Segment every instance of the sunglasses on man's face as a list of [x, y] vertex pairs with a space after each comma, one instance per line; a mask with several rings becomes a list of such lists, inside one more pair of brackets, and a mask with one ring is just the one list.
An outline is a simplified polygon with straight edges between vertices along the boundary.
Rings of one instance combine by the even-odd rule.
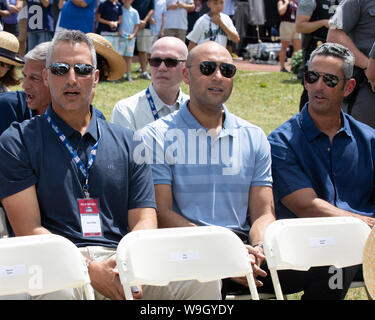
[[223, 63], [217, 64], [216, 62], [212, 61], [203, 61], [199, 63], [200, 69], [200, 70], [203, 75], [208, 76], [212, 75], [216, 70], [217, 66], [219, 69], [222, 75], [227, 78], [231, 78], [235, 75], [236, 71], [236, 69], [235, 65], [227, 63]]
[[158, 57], [154, 57], [149, 59], [149, 62], [152, 67], [159, 67], [163, 61], [165, 65], [168, 68], [176, 67], [179, 62], [184, 62], [187, 60], [182, 60], [171, 58], [167, 58], [163, 59]]
[[58, 63], [52, 63], [48, 68], [52, 73], [52, 74], [60, 76], [67, 74], [69, 71], [72, 66], [73, 67], [75, 73], [80, 76], [85, 76], [90, 75], [95, 68], [91, 65], [90, 64], [78, 63], [71, 66], [70, 64], [61, 62], [56, 62]]
[[340, 80], [348, 80], [344, 78], [339, 78], [337, 75], [325, 73], [326, 74], [321, 74], [315, 71], [310, 71], [312, 70], [305, 72], [305, 81], [306, 79], [307, 83], [312, 84], [319, 80], [320, 76], [321, 77], [323, 78], [323, 82], [329, 87], [333, 88], [334, 87], [338, 84]]

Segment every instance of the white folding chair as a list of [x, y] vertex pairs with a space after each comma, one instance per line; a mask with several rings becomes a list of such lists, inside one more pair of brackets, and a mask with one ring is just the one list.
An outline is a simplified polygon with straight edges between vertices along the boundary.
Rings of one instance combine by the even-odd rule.
[[32, 296], [45, 294], [68, 288], [74, 288], [83, 287], [87, 300], [94, 300], [94, 295], [93, 290], [90, 284], [90, 280], [84, 257], [76, 246], [69, 240], [61, 236], [52, 234], [46, 234], [42, 235], [38, 235], [4, 238], [0, 240], [0, 296], [27, 293]]
[[324, 218], [306, 218], [284, 219], [278, 220], [272, 223], [266, 230], [264, 236], [264, 248], [267, 262], [271, 275], [277, 299], [282, 300], [283, 296], [281, 287], [277, 273], [277, 270], [291, 269], [296, 270], [307, 271], [310, 267], [319, 266], [328, 266], [332, 265], [339, 268], [360, 264], [362, 263], [362, 257], [365, 243], [371, 230], [369, 226], [360, 219], [352, 217], [328, 217]]
[[8, 237], [8, 233], [6, 225], [5, 212], [3, 208], [1, 206], [0, 208], [0, 238]]
[[131, 286], [146, 284], [157, 286], [164, 286], [172, 281], [197, 280], [201, 282], [206, 282], [231, 277], [246, 276], [252, 297], [255, 301], [259, 299], [253, 275], [249, 256], [246, 247], [238, 237], [231, 231], [223, 227], [211, 226], [202, 226], [200, 227], [170, 228], [134, 231], [127, 234], [120, 242], [117, 249], [117, 263], [120, 279], [124, 288], [126, 299], [132, 300]]

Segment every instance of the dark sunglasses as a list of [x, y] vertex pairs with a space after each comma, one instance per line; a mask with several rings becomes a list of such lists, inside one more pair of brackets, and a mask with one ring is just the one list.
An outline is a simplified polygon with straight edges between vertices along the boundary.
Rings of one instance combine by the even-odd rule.
[[165, 65], [168, 68], [176, 67], [179, 62], [184, 62], [187, 60], [180, 60], [172, 58], [167, 58], [163, 59], [158, 57], [154, 57], [149, 59], [149, 62], [152, 67], [159, 67], [163, 61]]
[[[71, 66], [70, 64], [61, 62], [56, 62], [58, 63], [53, 63], [47, 68], [55, 75], [61, 76], [66, 74], [70, 71]], [[73, 65], [72, 67], [73, 67], [76, 74], [80, 76], [86, 76], [92, 73], [92, 71], [95, 69], [91, 64], [78, 63]]]
[[208, 76], [214, 73], [218, 65], [220, 71], [223, 76], [227, 78], [231, 78], [235, 75], [236, 71], [236, 66], [232, 64], [227, 63], [223, 63], [217, 64], [216, 62], [212, 61], [203, 61], [199, 63], [200, 69], [200, 70], [203, 75]]
[[332, 88], [336, 86], [339, 82], [341, 80], [349, 80], [344, 78], [340, 79], [337, 75], [331, 74], [325, 73], [327, 74], [321, 74], [317, 72], [313, 71], [309, 71], [305, 72], [305, 80], [310, 84], [314, 83], [322, 76], [324, 82], [327, 86]]

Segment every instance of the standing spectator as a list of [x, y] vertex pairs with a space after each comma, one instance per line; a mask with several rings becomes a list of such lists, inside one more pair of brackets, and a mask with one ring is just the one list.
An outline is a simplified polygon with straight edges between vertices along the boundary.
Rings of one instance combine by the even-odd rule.
[[367, 68], [369, 58], [369, 54], [375, 40], [375, 1], [371, 0], [347, 0], [341, 2], [330, 22], [330, 28], [327, 36], [328, 41], [341, 44], [348, 48], [354, 53], [355, 59], [354, 77], [357, 83], [356, 88], [352, 95], [346, 100], [343, 106], [344, 110], [358, 120], [367, 124], [375, 128], [375, 113], [374, 109], [375, 103], [375, 92], [372, 91], [368, 81]]
[[[195, 23], [199, 18], [201, 15], [202, 5], [202, 1], [200, 0], [194, 0], [194, 3], [195, 7], [193, 11], [189, 11], [188, 14], [188, 24], [187, 35], [193, 28]], [[186, 40], [185, 42], [187, 42]]]
[[18, 25], [18, 14], [22, 8], [23, 6], [23, 0], [8, 0], [8, 4], [10, 12], [10, 16], [3, 19], [4, 26], [4, 30], [13, 34], [14, 34], [17, 38], [19, 34]]
[[126, 63], [126, 81], [133, 81], [130, 74], [131, 70], [132, 58], [134, 53], [135, 45], [136, 38], [135, 37], [139, 29], [140, 24], [140, 20], [138, 12], [131, 6], [132, 0], [122, 0], [123, 4], [122, 9], [122, 18], [119, 30], [120, 39], [119, 39], [117, 51], [122, 55]]
[[105, 37], [107, 41], [111, 43], [114, 48], [117, 48], [118, 44], [118, 36], [119, 26], [121, 22], [122, 18], [122, 8], [121, 4], [116, 0], [105, 0], [104, 2], [100, 3], [96, 13], [96, 17], [98, 22], [99, 22], [97, 28], [95, 32]]
[[166, 4], [166, 0], [154, 0], [154, 13], [152, 17], [153, 18], [155, 23], [151, 25], [152, 43], [153, 43], [160, 38], [164, 36], [165, 17], [166, 11], [167, 13]]
[[19, 42], [19, 53], [22, 57], [25, 55], [26, 51], [27, 31], [27, 0], [23, 1], [23, 5], [22, 8], [18, 14], [17, 21], [18, 19], [18, 28], [19, 34], [18, 38]]
[[239, 36], [236, 30], [230, 17], [223, 13], [222, 12], [224, 8], [224, 0], [207, 0], [207, 6], [209, 7], [210, 11], [199, 18], [196, 23], [192, 31], [188, 34], [187, 39], [190, 41], [187, 49], [191, 50], [195, 45], [208, 41], [213, 41], [217, 42], [226, 47], [228, 39], [234, 42], [234, 43], [238, 43], [240, 40]]
[[0, 0], [0, 31], [4, 30], [3, 29], [3, 18], [5, 17], [9, 17], [10, 15], [10, 8], [9, 8], [7, 0]]
[[27, 51], [31, 50], [40, 43], [45, 42], [52, 40], [54, 33], [54, 25], [52, 13], [52, 8], [50, 0], [43, 0], [37, 1], [31, 0], [27, 0], [27, 14], [28, 12], [27, 21]]
[[[223, 13], [229, 16], [234, 24], [234, 17], [236, 9], [237, 1], [238, 0], [225, 0], [224, 9], [223, 8]], [[227, 49], [232, 55], [232, 49], [233, 51], [232, 45], [233, 47], [233, 42], [230, 40], [228, 40], [227, 43]]]
[[19, 66], [24, 64], [23, 60], [18, 54], [19, 46], [18, 39], [12, 34], [8, 32], [4, 31], [0, 31], [0, 93], [8, 91], [8, 86], [14, 85], [18, 85], [20, 82], [16, 74], [15, 66]]
[[298, 5], [297, 0], [278, 0], [277, 6], [281, 21], [280, 26], [280, 31], [281, 49], [279, 54], [280, 70], [282, 72], [289, 72], [285, 67], [286, 52], [290, 42], [292, 42], [293, 48], [294, 53], [301, 49], [301, 38], [300, 34], [296, 32], [295, 23], [297, 9]]
[[[311, 54], [317, 46], [325, 42], [327, 36], [329, 25], [329, 19], [333, 14], [340, 0], [299, 0], [298, 5], [295, 26], [296, 24], [296, 31], [302, 34], [302, 44], [303, 58], [301, 71], [298, 76], [302, 79], [304, 78], [301, 74], [307, 69], [307, 63], [309, 60]], [[302, 110], [303, 107], [308, 100], [307, 90], [304, 88], [301, 96], [299, 109]], [[303, 86], [303, 79], [302, 83]]]
[[63, 6], [60, 13], [60, 20], [56, 29], [57, 33], [67, 29], [70, 30], [79, 30], [85, 33], [93, 32], [94, 28], [96, 1], [94, 0], [68, 0]]
[[167, 7], [167, 11], [165, 17], [165, 36], [173, 36], [178, 38], [185, 42], [186, 35], [188, 27], [188, 23], [187, 16], [188, 12], [194, 11], [195, 5], [193, 0], [183, 0], [179, 1], [173, 0], [167, 0], [166, 3]]
[[142, 79], [151, 80], [151, 76], [148, 74], [147, 69], [148, 59], [151, 53], [152, 42], [152, 38], [150, 26], [150, 22], [152, 21], [152, 16], [154, 12], [154, 0], [134, 0], [133, 5], [132, 3], [133, 8], [137, 10], [139, 15], [140, 21], [139, 32], [138, 30], [136, 41], [141, 72], [140, 78]]

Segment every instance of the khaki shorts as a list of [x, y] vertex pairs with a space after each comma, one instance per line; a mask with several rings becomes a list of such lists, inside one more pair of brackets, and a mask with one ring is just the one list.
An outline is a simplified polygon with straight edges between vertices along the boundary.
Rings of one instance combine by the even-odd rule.
[[139, 30], [136, 35], [136, 43], [138, 52], [145, 52], [151, 54], [152, 40], [151, 30], [149, 29], [141, 29], [143, 30]]
[[295, 23], [291, 22], [282, 21], [280, 24], [280, 29], [279, 27], [280, 35], [280, 40], [290, 41], [293, 40], [301, 39], [301, 37], [300, 33], [297, 33], [295, 27]]
[[185, 42], [186, 34], [187, 30], [181, 29], [176, 29], [173, 28], [169, 29], [165, 29], [164, 34], [165, 36], [169, 36], [176, 37], [180, 39]]

